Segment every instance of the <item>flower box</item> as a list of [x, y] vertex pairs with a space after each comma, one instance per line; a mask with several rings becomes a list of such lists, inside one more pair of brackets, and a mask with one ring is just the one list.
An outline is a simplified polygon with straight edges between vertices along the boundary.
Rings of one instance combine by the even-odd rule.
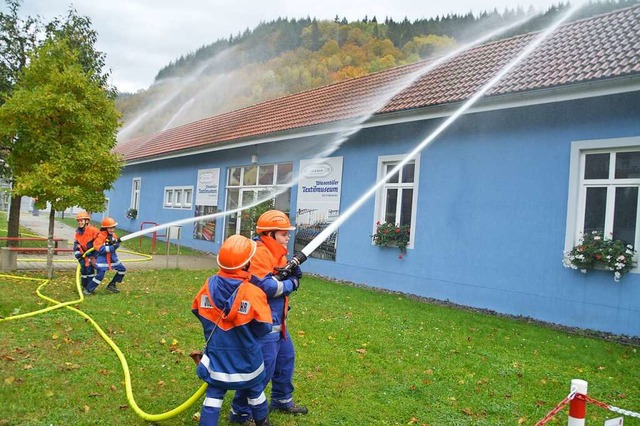
[[594, 231], [581, 238], [579, 243], [570, 250], [566, 252], [563, 259], [563, 263], [565, 267], [578, 270], [585, 274], [589, 269], [601, 269], [613, 272], [615, 282], [618, 282], [622, 276], [635, 267], [634, 256], [636, 252], [632, 245], [623, 243], [623, 241], [604, 238], [599, 231]]
[[376, 231], [372, 236], [373, 244], [378, 246], [393, 247], [397, 247], [400, 251], [399, 259], [402, 258], [407, 252], [406, 248], [410, 240], [410, 225], [395, 225], [397, 224], [386, 222], [384, 223], [376, 222]]

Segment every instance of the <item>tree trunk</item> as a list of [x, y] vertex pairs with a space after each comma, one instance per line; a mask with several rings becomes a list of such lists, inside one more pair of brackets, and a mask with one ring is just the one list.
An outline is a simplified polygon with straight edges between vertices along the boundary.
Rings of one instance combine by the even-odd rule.
[[[21, 200], [22, 196], [12, 196], [10, 205], [9, 216], [7, 227], [7, 237], [19, 237], [20, 211]], [[6, 246], [9, 247], [15, 247], [19, 246], [19, 241], [12, 241], [8, 240]]]
[[55, 219], [55, 209], [51, 206], [49, 218], [48, 238], [47, 245], [47, 279], [53, 279], [53, 254], [54, 244], [53, 237], [54, 239]]

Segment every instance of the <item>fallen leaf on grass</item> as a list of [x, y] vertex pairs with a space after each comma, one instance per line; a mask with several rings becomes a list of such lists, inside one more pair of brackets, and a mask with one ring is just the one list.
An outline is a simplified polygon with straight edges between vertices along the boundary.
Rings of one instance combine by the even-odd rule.
[[84, 405], [83, 407], [83, 411], [86, 415], [90, 410], [90, 407], [88, 405]]
[[54, 396], [54, 392], [50, 390], [46, 390], [45, 392], [45, 396], [47, 397], [51, 397]]
[[102, 396], [102, 394], [97, 392], [92, 392], [87, 395], [90, 397], [98, 397]]
[[23, 366], [23, 370], [29, 370], [33, 368], [34, 367], [30, 364], [27, 364]]
[[363, 348], [358, 348], [360, 349], [356, 349], [356, 353], [357, 352], [361, 354], [366, 354], [367, 350]]
[[70, 371], [70, 370], [79, 369], [81, 366], [78, 364], [74, 364], [70, 362], [65, 362], [65, 370]]
[[416, 424], [418, 423], [418, 419], [414, 417], [412, 417], [407, 424], [411, 425], [412, 424]]
[[7, 361], [15, 361], [15, 358], [12, 357], [8, 355], [4, 354], [2, 355], [2, 359], [3, 359]]
[[8, 377], [4, 379], [4, 383], [8, 385], [10, 385], [15, 382], [15, 377]]

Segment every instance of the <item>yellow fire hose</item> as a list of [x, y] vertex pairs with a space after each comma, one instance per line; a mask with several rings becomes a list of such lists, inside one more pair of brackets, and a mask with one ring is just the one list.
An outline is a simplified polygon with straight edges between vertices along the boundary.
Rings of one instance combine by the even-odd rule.
[[83, 312], [69, 305], [80, 303], [84, 301], [84, 296], [81, 290], [81, 278], [80, 265], [77, 266], [76, 273], [76, 287], [79, 295], [79, 299], [67, 302], [60, 302], [50, 298], [43, 294], [41, 290], [49, 283], [49, 279], [32, 278], [9, 275], [0, 275], [0, 278], [4, 278], [42, 282], [36, 290], [39, 297], [53, 304], [49, 307], [23, 314], [4, 318], [0, 318], [0, 322], [25, 318], [37, 315], [64, 307], [78, 314], [89, 321], [97, 331], [113, 350], [120, 360], [124, 373], [126, 393], [127, 399], [132, 409], [142, 418], [148, 421], [157, 421], [166, 420], [180, 414], [196, 402], [205, 393], [207, 386], [205, 382], [193, 395], [180, 405], [169, 411], [159, 414], [150, 414], [143, 411], [137, 404], [133, 395], [129, 368], [126, 359], [118, 347], [92, 318]]

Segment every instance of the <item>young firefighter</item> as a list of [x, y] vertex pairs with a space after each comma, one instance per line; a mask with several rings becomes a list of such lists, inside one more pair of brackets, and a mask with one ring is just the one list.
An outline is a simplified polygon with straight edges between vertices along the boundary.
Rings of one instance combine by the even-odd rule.
[[95, 276], [95, 270], [94, 266], [96, 253], [92, 250], [94, 241], [100, 230], [90, 225], [90, 215], [86, 212], [79, 212], [76, 216], [78, 227], [75, 232], [73, 249], [74, 255], [79, 262], [82, 281], [82, 289], [87, 289], [89, 283]]
[[94, 249], [97, 253], [96, 262], [96, 266], [97, 272], [95, 277], [90, 281], [84, 294], [93, 294], [95, 290], [101, 283], [104, 278], [107, 271], [115, 269], [116, 273], [107, 286], [107, 290], [116, 293], [120, 292], [116, 285], [123, 281], [126, 271], [125, 267], [119, 260], [116, 251], [119, 247], [121, 241], [114, 232], [115, 228], [117, 224], [113, 218], [107, 217], [102, 220], [100, 231], [94, 241]]
[[192, 304], [192, 311], [202, 323], [206, 343], [203, 355], [196, 369], [197, 375], [208, 384], [206, 395], [201, 412], [200, 425], [213, 426], [217, 425], [224, 396], [227, 390], [236, 390], [236, 397], [242, 398], [249, 407], [257, 426], [269, 426], [268, 407], [264, 391], [264, 379], [266, 375], [261, 348], [260, 338], [270, 332], [272, 327], [272, 319], [265, 293], [250, 282], [251, 275], [248, 271], [249, 264], [256, 250], [256, 242], [240, 235], [233, 235], [223, 243], [217, 257], [217, 261], [220, 268], [218, 274], [208, 278], [196, 296]]
[[[267, 375], [264, 382], [265, 387], [272, 381], [270, 409], [291, 414], [307, 414], [307, 407], [296, 405], [293, 400], [293, 377], [295, 358], [295, 352], [292, 340], [286, 328], [286, 315], [289, 308], [288, 303], [288, 295], [297, 289], [302, 275], [299, 267], [295, 268], [291, 276], [281, 282], [273, 277], [279, 267], [283, 267], [287, 262], [286, 254], [288, 250], [289, 232], [295, 229], [286, 214], [277, 210], [271, 210], [262, 214], [258, 219], [256, 229], [257, 249], [249, 268], [252, 275], [262, 279], [259, 284], [267, 296], [273, 320], [273, 331], [262, 339], [262, 348]], [[239, 424], [250, 424], [250, 414], [245, 402], [240, 398], [234, 397], [229, 422]]]

